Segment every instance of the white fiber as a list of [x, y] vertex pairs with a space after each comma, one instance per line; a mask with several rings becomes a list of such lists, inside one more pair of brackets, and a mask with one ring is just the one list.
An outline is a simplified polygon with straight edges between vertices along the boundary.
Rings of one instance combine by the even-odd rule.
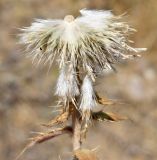
[[83, 112], [90, 111], [96, 106], [96, 99], [93, 87], [92, 81], [88, 75], [86, 75], [83, 81], [83, 83], [81, 89], [81, 99], [80, 108]]
[[[97, 65], [101, 70], [108, 69], [112, 69], [112, 65], [124, 59], [132, 59], [140, 56], [136, 53], [146, 50], [142, 48], [134, 48], [129, 45], [131, 41], [127, 38], [129, 34], [135, 31], [134, 29], [129, 26], [129, 25], [122, 21], [122, 16], [117, 16], [113, 15], [111, 11], [95, 10], [88, 10], [84, 9], [80, 10], [81, 16], [74, 19], [74, 17], [70, 15], [65, 17], [64, 20], [50, 20], [52, 19], [44, 20], [38, 19], [33, 22], [31, 26], [21, 29], [22, 33], [20, 34], [21, 40], [20, 42], [26, 45], [26, 50], [31, 57], [35, 60], [40, 62], [49, 63], [51, 66], [53, 62], [57, 57], [60, 68], [64, 67], [64, 65], [70, 61], [75, 68], [78, 63], [80, 67], [83, 67], [84, 71], [89, 73], [93, 81], [96, 76], [92, 71], [94, 71]], [[127, 54], [134, 51], [135, 55]]]
[[78, 85], [77, 78], [75, 74], [75, 73], [70, 65], [68, 65], [66, 66], [61, 69], [57, 83], [56, 91], [56, 95], [65, 99], [70, 98], [74, 99], [76, 98], [74, 97], [79, 95], [79, 90]]

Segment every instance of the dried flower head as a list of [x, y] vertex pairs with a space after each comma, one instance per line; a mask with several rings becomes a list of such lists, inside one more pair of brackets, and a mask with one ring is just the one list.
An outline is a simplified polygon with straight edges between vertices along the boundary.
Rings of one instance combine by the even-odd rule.
[[[81, 149], [82, 138], [85, 137], [90, 119], [98, 121], [102, 121], [106, 120], [113, 121], [119, 121], [127, 118], [111, 113], [107, 113], [102, 110], [95, 112], [91, 110], [98, 105], [96, 104], [107, 105], [115, 104], [115, 102], [99, 96], [94, 89], [93, 85], [97, 77], [106, 69], [114, 69], [114, 64], [125, 59], [132, 59], [140, 56], [138, 53], [147, 49], [144, 48], [134, 48], [129, 45], [131, 42], [128, 38], [129, 34], [136, 31], [123, 21], [122, 20], [122, 16], [115, 16], [109, 11], [84, 10], [80, 10], [81, 16], [76, 18], [70, 15], [66, 16], [63, 20], [41, 20], [37, 19], [31, 26], [21, 29], [22, 33], [20, 35], [20, 42], [25, 45], [27, 54], [32, 57], [33, 61], [39, 64], [42, 62], [51, 66], [55, 60], [58, 64], [59, 68], [59, 75], [56, 87], [56, 94], [59, 98], [58, 106], [62, 106], [62, 112], [47, 124], [42, 124], [46, 127], [50, 127], [50, 131], [46, 132], [38, 133], [38, 135], [31, 139], [31, 141], [21, 153], [34, 145], [66, 133], [73, 135], [73, 141], [74, 159], [84, 160], [87, 159], [97, 159], [97, 156], [92, 151]], [[69, 126], [68, 120], [71, 115], [72, 125]], [[61, 128], [54, 127], [54, 126], [63, 124]]]
[[[88, 10], [84, 9], [80, 11], [81, 16], [74, 19], [74, 17], [70, 15], [66, 16], [63, 20], [50, 20], [52, 19], [44, 20], [38, 19], [29, 27], [21, 29], [22, 33], [20, 35], [20, 42], [26, 46], [26, 52], [37, 62], [49, 63], [51, 66], [55, 59], [58, 64], [60, 71], [56, 89], [56, 93], [59, 97], [65, 108], [70, 105], [68, 103], [73, 103], [82, 114], [85, 119], [90, 117], [90, 112], [96, 104], [96, 99], [95, 92], [93, 88], [93, 83], [100, 72], [101, 73], [104, 69], [112, 69], [114, 64], [124, 59], [130, 59], [141, 56], [138, 53], [145, 50], [145, 48], [134, 48], [129, 45], [131, 41], [128, 40], [128, 35], [136, 30], [132, 29], [129, 25], [122, 21], [122, 16], [114, 16], [111, 11], [106, 11]], [[127, 54], [131, 52], [136, 54]]]

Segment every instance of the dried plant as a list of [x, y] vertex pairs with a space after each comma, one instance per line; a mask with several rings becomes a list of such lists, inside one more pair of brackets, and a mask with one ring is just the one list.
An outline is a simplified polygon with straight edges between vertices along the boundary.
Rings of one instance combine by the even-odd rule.
[[[22, 33], [20, 35], [20, 42], [26, 46], [26, 52], [28, 56], [32, 57], [34, 63], [41, 64], [47, 64], [51, 67], [54, 61], [56, 61], [59, 67], [59, 75], [56, 88], [56, 93], [59, 101], [58, 105], [63, 109], [62, 113], [43, 126], [52, 127], [56, 127], [53, 131], [43, 133], [32, 139], [28, 147], [65, 133], [72, 133], [73, 137], [73, 147], [75, 158], [80, 160], [87, 159], [92, 159], [90, 158], [81, 158], [89, 155], [89, 151], [81, 150], [82, 138], [85, 134], [92, 119], [93, 120], [101, 121], [108, 120], [115, 121], [125, 119], [125, 118], [112, 113], [107, 113], [103, 111], [95, 112], [92, 110], [98, 105], [110, 105], [115, 103], [114, 101], [102, 98], [96, 92], [93, 86], [96, 80], [106, 69], [115, 70], [114, 64], [126, 59], [133, 59], [140, 56], [138, 53], [147, 49], [143, 48], [134, 48], [129, 45], [133, 42], [128, 39], [129, 35], [135, 31], [135, 29], [131, 28], [128, 24], [122, 21], [123, 15], [119, 16], [115, 16], [109, 11], [88, 10], [84, 9], [80, 11], [81, 15], [75, 19], [72, 15], [65, 16], [64, 20], [50, 20], [52, 19], [44, 20], [38, 19], [29, 27], [21, 29]], [[66, 127], [69, 117], [72, 117], [72, 126]], [[64, 128], [57, 128], [58, 124], [64, 124]], [[93, 155], [93, 159], [97, 159]]]

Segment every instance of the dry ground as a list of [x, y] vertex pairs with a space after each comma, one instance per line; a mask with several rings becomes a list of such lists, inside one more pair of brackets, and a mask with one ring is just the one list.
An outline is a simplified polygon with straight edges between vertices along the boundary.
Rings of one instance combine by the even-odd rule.
[[[128, 21], [134, 26], [139, 32], [132, 37], [137, 47], [148, 47], [148, 51], [141, 59], [123, 64], [118, 65], [118, 74], [113, 73], [105, 76], [100, 79], [96, 87], [102, 95], [106, 95], [110, 98], [119, 99], [126, 102], [125, 104], [110, 107], [105, 109], [130, 117], [130, 120], [116, 123], [104, 122], [106, 123], [94, 123], [91, 128], [86, 141], [85, 146], [91, 149], [98, 147], [97, 152], [101, 160], [156, 160], [157, 158], [157, 97], [157, 87], [156, 83], [157, 77], [157, 58], [156, 54], [157, 46], [157, 1], [153, 0], [75, 0], [0, 0], [0, 160], [13, 160], [17, 154], [21, 151], [27, 142], [27, 139], [32, 136], [31, 131], [41, 131], [40, 124], [50, 119], [53, 115], [53, 108], [47, 108], [54, 104], [56, 98], [53, 95], [57, 71], [55, 65], [47, 75], [47, 68], [42, 66], [38, 68], [31, 65], [31, 60], [24, 57], [19, 46], [17, 44], [17, 39], [16, 35], [18, 32], [17, 28], [24, 26], [29, 26], [33, 18], [61, 18], [68, 14], [79, 15], [78, 10], [82, 8], [111, 9], [116, 14], [121, 14], [127, 11], [129, 15]], [[69, 136], [66, 135], [37, 146], [25, 153], [21, 159], [26, 160], [56, 160], [60, 154], [63, 160], [70, 157], [72, 148]]]

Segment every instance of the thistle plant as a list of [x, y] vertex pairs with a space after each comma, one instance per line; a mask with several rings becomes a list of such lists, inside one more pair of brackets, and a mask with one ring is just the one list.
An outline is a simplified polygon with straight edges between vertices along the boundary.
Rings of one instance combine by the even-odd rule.
[[[70, 133], [73, 137], [73, 144], [74, 158], [81, 160], [81, 156], [85, 158], [87, 156], [92, 153], [85, 150], [81, 149], [82, 142], [85, 137], [92, 120], [102, 121], [107, 120], [114, 121], [124, 119], [116, 115], [104, 112], [104, 108], [98, 112], [94, 112], [93, 109], [99, 105], [109, 105], [114, 103], [114, 101], [103, 98], [95, 91], [94, 85], [98, 77], [106, 70], [115, 70], [115, 64], [124, 60], [140, 57], [139, 52], [147, 50], [144, 48], [134, 48], [129, 45], [133, 42], [128, 39], [129, 35], [136, 31], [127, 24], [128, 23], [123, 22], [123, 15], [117, 16], [113, 15], [111, 11], [106, 11], [88, 10], [84, 9], [80, 10], [81, 16], [75, 18], [71, 15], [67, 15], [63, 20], [59, 19], [52, 20], [52, 19], [45, 20], [37, 19], [33, 22], [31, 26], [21, 29], [22, 33], [20, 35], [20, 42], [26, 46], [26, 52], [28, 56], [32, 57], [34, 63], [41, 64], [48, 64], [50, 68], [55, 61], [57, 63], [59, 70], [59, 76], [57, 82], [55, 94], [58, 96], [58, 101], [57, 106], [62, 109], [61, 113], [56, 117], [46, 124], [43, 125], [51, 131], [42, 133], [33, 138], [30, 143], [26, 148], [33, 146], [33, 145], [47, 140], [65, 133]], [[68, 125], [68, 121], [72, 120], [72, 125]], [[63, 127], [59, 127], [61, 123]]]

